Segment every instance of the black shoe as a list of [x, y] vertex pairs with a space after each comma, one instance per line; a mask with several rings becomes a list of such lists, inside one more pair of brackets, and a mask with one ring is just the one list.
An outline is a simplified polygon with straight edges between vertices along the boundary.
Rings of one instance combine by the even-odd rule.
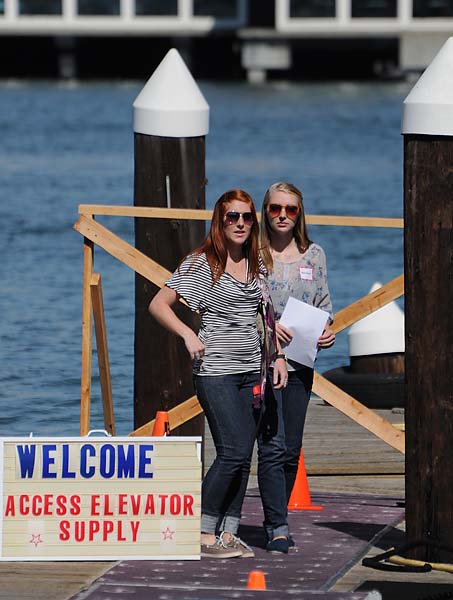
[[289, 549], [289, 541], [287, 537], [283, 538], [275, 538], [267, 543], [266, 548], [268, 552], [277, 554], [282, 553], [287, 554]]
[[288, 546], [290, 551], [293, 550], [297, 550], [297, 548], [296, 544], [294, 540], [290, 535], [288, 538]]

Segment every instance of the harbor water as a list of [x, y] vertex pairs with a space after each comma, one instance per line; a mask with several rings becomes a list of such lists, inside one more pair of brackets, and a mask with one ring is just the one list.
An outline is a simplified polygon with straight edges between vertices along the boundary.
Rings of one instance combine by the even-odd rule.
[[[72, 229], [80, 203], [133, 205], [133, 151], [132, 104], [145, 82], [76, 83], [0, 81], [0, 166], [1, 192], [0, 211], [1, 279], [0, 312], [0, 435], [77, 435], [79, 430], [81, 347], [82, 237]], [[307, 214], [401, 217], [403, 204], [401, 114], [402, 103], [413, 84], [397, 82], [375, 83], [269, 83], [261, 86], [224, 82], [199, 83], [211, 109], [210, 132], [206, 140], [207, 208], [211, 208], [223, 190], [239, 187], [249, 191], [260, 208], [266, 186], [277, 180], [290, 180], [303, 190]], [[374, 282], [387, 282], [403, 271], [403, 232], [399, 229], [310, 226], [309, 237], [323, 246], [327, 255], [330, 290], [336, 312], [367, 293]], [[133, 425], [133, 379], [134, 273], [100, 249], [95, 249], [95, 268], [102, 276], [117, 434], [129, 434]], [[338, 334], [336, 346], [320, 353], [316, 366], [320, 372], [349, 363], [346, 332]], [[96, 356], [93, 360], [92, 428], [104, 428]], [[133, 219], [102, 217], [98, 219], [128, 241], [133, 242]]]

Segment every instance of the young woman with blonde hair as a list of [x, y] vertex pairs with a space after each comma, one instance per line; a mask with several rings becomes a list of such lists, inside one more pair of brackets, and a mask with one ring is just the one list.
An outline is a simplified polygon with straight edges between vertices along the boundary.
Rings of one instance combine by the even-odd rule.
[[[293, 336], [292, 332], [278, 321], [290, 296], [326, 311], [330, 315], [325, 328], [318, 341], [318, 348], [327, 348], [333, 345], [336, 337], [330, 326], [332, 322], [332, 305], [329, 292], [327, 278], [326, 258], [322, 247], [310, 240], [308, 236], [302, 194], [298, 188], [288, 182], [277, 182], [270, 186], [265, 195], [262, 209], [261, 232], [261, 254], [268, 273], [268, 283], [277, 322], [276, 327], [277, 335], [283, 349], [291, 340]], [[307, 409], [313, 381], [313, 369], [309, 367], [288, 360], [289, 383], [282, 391], [286, 449], [285, 472], [287, 501], [289, 500], [296, 477]]]

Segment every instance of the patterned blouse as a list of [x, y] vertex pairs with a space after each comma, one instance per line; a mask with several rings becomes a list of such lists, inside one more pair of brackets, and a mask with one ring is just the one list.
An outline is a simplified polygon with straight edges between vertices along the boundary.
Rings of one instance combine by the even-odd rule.
[[[274, 306], [276, 319], [279, 319], [285, 307], [287, 300], [291, 296], [299, 300], [328, 312], [332, 320], [332, 305], [328, 288], [327, 277], [326, 257], [323, 248], [317, 244], [312, 243], [306, 252], [300, 255], [299, 260], [288, 263], [273, 259], [273, 270], [268, 276], [268, 283], [272, 300]], [[290, 361], [288, 365], [289, 370], [301, 368], [297, 363]]]

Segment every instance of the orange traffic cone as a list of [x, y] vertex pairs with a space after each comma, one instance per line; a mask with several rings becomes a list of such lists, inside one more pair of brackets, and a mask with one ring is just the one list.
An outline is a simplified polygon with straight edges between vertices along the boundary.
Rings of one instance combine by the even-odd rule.
[[265, 575], [263, 571], [250, 571], [249, 574], [247, 586], [247, 589], [258, 590], [266, 590]]
[[157, 411], [153, 428], [152, 436], [166, 436], [170, 434], [169, 417], [168, 412], [164, 411]]
[[322, 510], [324, 506], [317, 506], [312, 504], [308, 485], [308, 481], [305, 468], [303, 451], [301, 448], [299, 459], [297, 475], [288, 505], [288, 510]]

